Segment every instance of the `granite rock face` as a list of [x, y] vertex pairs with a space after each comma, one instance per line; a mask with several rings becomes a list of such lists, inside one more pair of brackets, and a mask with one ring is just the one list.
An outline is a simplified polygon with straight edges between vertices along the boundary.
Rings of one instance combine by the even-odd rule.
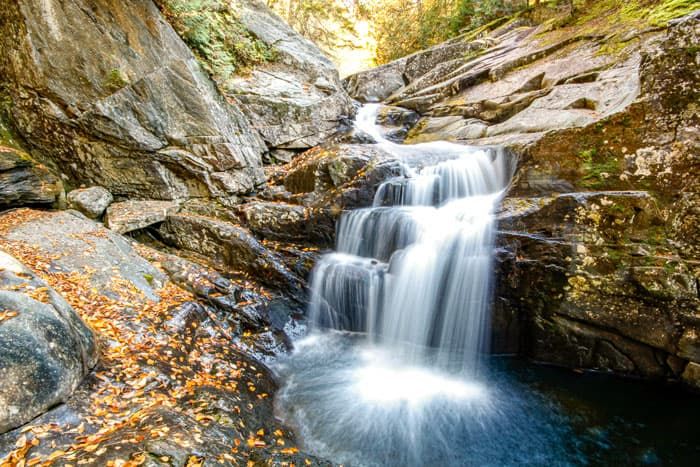
[[519, 171], [504, 205], [500, 226], [502, 230], [495, 320], [506, 326], [497, 341], [514, 351], [542, 360], [568, 366], [590, 368], [643, 377], [674, 380], [697, 386], [700, 310], [698, 255], [698, 190], [700, 186], [700, 130], [697, 109], [699, 82], [697, 46], [700, 42], [700, 22], [693, 16], [676, 22], [663, 33], [650, 39], [640, 51], [634, 70], [640, 87], [636, 98], [625, 107], [593, 124], [546, 133], [522, 150]]
[[294, 31], [259, 0], [240, 1], [240, 21], [245, 28], [275, 51], [276, 59], [271, 64], [256, 67], [248, 77], [236, 76], [230, 80], [228, 94], [236, 97], [253, 124], [270, 148], [302, 149], [316, 146], [335, 133], [344, 119], [351, 117], [354, 113], [352, 101], [343, 88], [334, 65], [317, 47]]
[[[157, 0], [183, 38], [196, 50], [200, 61], [213, 77], [222, 93], [231, 101], [238, 103], [269, 148], [277, 154], [283, 154], [282, 149], [291, 150], [307, 149], [319, 144], [336, 132], [343, 122], [354, 114], [352, 101], [343, 88], [334, 65], [315, 45], [296, 32], [259, 0], [210, 1], [187, 7], [174, 0]], [[224, 33], [218, 32], [223, 28], [228, 30]]]
[[66, 401], [73, 393], [88, 372], [97, 363], [97, 349], [93, 333], [64, 299], [31, 271], [7, 253], [0, 251], [0, 434], [31, 420], [53, 406]]
[[86, 184], [103, 186], [115, 195], [159, 199], [180, 199], [195, 196], [227, 196], [250, 191], [265, 179], [260, 167], [264, 143], [238, 107], [224, 100], [189, 50], [151, 1], [128, 3], [110, 0], [45, 2], [37, 0], [12, 0], [0, 11], [0, 42], [5, 50], [14, 51], [0, 56], [0, 75], [13, 105], [10, 112], [14, 124], [36, 155], [60, 169], [75, 185]]
[[[618, 36], [590, 34], [590, 30], [574, 23], [562, 27], [529, 23], [522, 17], [479, 33], [479, 37], [467, 35], [390, 64], [349, 78], [344, 82], [351, 95], [417, 111], [423, 117], [408, 131], [407, 144], [446, 139], [472, 145], [504, 146], [518, 155], [518, 168], [499, 217], [500, 233], [496, 264], [497, 284], [493, 320], [493, 345], [496, 352], [511, 352], [559, 365], [684, 382], [697, 388], [700, 309], [698, 257], [699, 253], [700, 122], [698, 115], [700, 21], [697, 14], [675, 20], [665, 27], [639, 30], [628, 24], [599, 24], [596, 32], [610, 26]], [[420, 61], [430, 65], [409, 70], [409, 64]], [[614, 37], [639, 37], [636, 41], [618, 40]]]
[[168, 215], [166, 221], [159, 229], [161, 235], [166, 242], [179, 248], [191, 251], [202, 255], [224, 271], [232, 270], [251, 274], [264, 283], [281, 290], [298, 291], [303, 287], [301, 281], [286, 267], [278, 256], [265, 248], [247, 229], [229, 222], [203, 216], [182, 213]]

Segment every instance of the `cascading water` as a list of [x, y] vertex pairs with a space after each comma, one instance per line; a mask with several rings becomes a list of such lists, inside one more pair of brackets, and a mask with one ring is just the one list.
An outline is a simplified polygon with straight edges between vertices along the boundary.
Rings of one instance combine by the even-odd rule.
[[[487, 341], [494, 231], [493, 211], [511, 178], [511, 162], [504, 151], [490, 148], [473, 148], [445, 142], [401, 146], [387, 141], [375, 123], [378, 106], [365, 106], [359, 113], [356, 126], [404, 164], [406, 177], [389, 180], [379, 187], [372, 207], [345, 213], [337, 224], [337, 251], [322, 258], [313, 273], [310, 318], [315, 331], [297, 344], [294, 354], [275, 368], [284, 382], [275, 402], [281, 417], [298, 429], [306, 449], [328, 459], [350, 465], [443, 466], [474, 464], [500, 465], [524, 461], [549, 464], [568, 458], [565, 446], [568, 433], [564, 423], [535, 396], [523, 396], [514, 383], [502, 385], [480, 370], [479, 356]], [[546, 452], [524, 450], [529, 446], [542, 446]]]
[[509, 159], [503, 151], [468, 147], [443, 142], [404, 146], [387, 141], [374, 123], [378, 106], [365, 106], [358, 115], [358, 128], [374, 137], [382, 147], [407, 165], [408, 178], [388, 180], [378, 188], [373, 207], [345, 213], [340, 220], [337, 235], [337, 253], [326, 256], [316, 269], [312, 282], [311, 319], [318, 325], [351, 331], [368, 332], [375, 343], [385, 347], [400, 345], [405, 360], [425, 364], [428, 360], [446, 369], [475, 372], [478, 354], [487, 336], [487, 309], [490, 298], [491, 259], [494, 236], [492, 212], [510, 178]]

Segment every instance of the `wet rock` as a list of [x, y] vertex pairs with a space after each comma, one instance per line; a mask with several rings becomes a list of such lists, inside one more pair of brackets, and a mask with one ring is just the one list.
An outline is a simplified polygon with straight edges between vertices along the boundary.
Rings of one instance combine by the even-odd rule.
[[335, 223], [344, 210], [371, 206], [377, 189], [383, 181], [406, 174], [404, 166], [377, 145], [360, 145], [338, 144], [313, 149], [303, 154], [286, 166], [282, 167], [282, 175], [276, 182], [281, 183], [305, 209], [305, 230], [318, 246], [331, 246], [335, 236]]
[[108, 228], [118, 233], [125, 233], [145, 228], [165, 221], [168, 215], [177, 211], [179, 206], [175, 203], [166, 201], [125, 201], [112, 204], [107, 210], [106, 217], [106, 224]]
[[24, 424], [57, 404], [65, 402], [69, 398], [88, 372], [97, 363], [97, 349], [93, 333], [64, 299], [31, 271], [7, 253], [0, 251], [0, 434]]
[[377, 123], [380, 125], [390, 127], [401, 127], [410, 128], [420, 119], [420, 115], [416, 112], [412, 110], [394, 106], [382, 105], [377, 116]]
[[346, 145], [340, 144], [309, 151], [284, 168], [285, 175], [283, 181], [285, 188], [295, 194], [308, 194], [307, 199], [310, 206], [316, 208], [324, 207], [339, 212], [343, 210], [371, 205], [376, 189], [383, 181], [392, 177], [404, 175], [405, 171], [401, 164], [388, 153], [376, 145]]
[[51, 206], [57, 202], [63, 192], [62, 183], [44, 166], [36, 163], [30, 156], [20, 150], [0, 145], [0, 210], [12, 207], [43, 205]]
[[[569, 366], [578, 366], [654, 378], [679, 378], [677, 361], [696, 360], [693, 337], [698, 331], [700, 303], [692, 263], [687, 263], [673, 253], [673, 244], [666, 241], [663, 216], [658, 211], [658, 201], [645, 192], [603, 192], [569, 194], [538, 198], [506, 198], [499, 226], [505, 231], [501, 239], [505, 254], [499, 264], [496, 315], [518, 316], [517, 342], [509, 345], [536, 359]], [[507, 332], [497, 328], [500, 335]]]
[[230, 313], [238, 320], [250, 328], [256, 329], [269, 324], [266, 314], [260, 310], [265, 306], [257, 302], [256, 298], [251, 292], [244, 289], [215, 271], [201, 265], [173, 255], [163, 255], [160, 264], [174, 283], [191, 292], [205, 302], [225, 313]]
[[166, 222], [161, 225], [159, 232], [166, 242], [175, 246], [198, 253], [212, 260], [218, 267], [228, 270], [233, 270], [252, 274], [264, 282], [279, 289], [295, 291], [301, 289], [301, 283], [282, 263], [281, 259], [261, 245], [245, 228], [226, 222], [200, 216], [184, 214], [173, 214], [167, 216]]
[[382, 106], [377, 116], [377, 122], [382, 128], [385, 138], [396, 143], [403, 143], [411, 129], [418, 121], [420, 117], [417, 113], [411, 110], [393, 106]]
[[698, 292], [697, 283], [697, 279], [691, 274], [678, 272], [676, 267], [669, 265], [665, 267], [642, 266], [630, 268], [630, 280], [644, 291], [644, 293], [662, 300], [671, 300], [685, 298], [693, 300], [700, 296]]
[[70, 207], [81, 212], [90, 218], [94, 219], [99, 218], [113, 201], [113, 197], [109, 191], [102, 187], [91, 187], [83, 189], [77, 189], [68, 193], [67, 200]]
[[260, 166], [264, 144], [239, 108], [221, 98], [212, 82], [200, 67], [192, 53], [165, 20], [152, 1], [135, 5], [109, 0], [52, 3], [51, 8], [36, 0], [20, 0], [7, 5], [0, 14], [0, 40], [4, 50], [15, 50], [15, 54], [0, 56], [0, 75], [11, 100], [11, 119], [24, 138], [42, 158], [53, 162], [77, 186], [82, 184], [103, 186], [115, 195], [155, 199], [180, 199], [192, 196], [222, 196], [250, 191], [264, 179]]

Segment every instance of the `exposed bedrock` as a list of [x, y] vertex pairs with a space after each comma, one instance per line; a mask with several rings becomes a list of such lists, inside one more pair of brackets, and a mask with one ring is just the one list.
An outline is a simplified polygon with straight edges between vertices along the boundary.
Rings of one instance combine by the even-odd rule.
[[265, 179], [260, 167], [265, 144], [235, 103], [227, 103], [186, 46], [150, 0], [133, 4], [108, 0], [89, 2], [14, 0], [5, 5], [0, 15], [2, 49], [13, 52], [0, 56], [0, 69], [8, 96], [12, 102], [10, 113], [14, 124], [36, 154], [56, 167], [77, 185], [84, 183], [103, 186], [115, 195], [164, 199], [177, 199], [192, 196], [223, 196], [250, 191]]
[[[221, 93], [240, 107], [249, 119], [251, 125], [262, 137], [268, 147], [277, 149], [275, 158], [286, 158], [278, 149], [303, 150], [319, 144], [336, 132], [343, 122], [355, 114], [352, 102], [341, 83], [334, 65], [316, 46], [296, 32], [259, 0], [212, 1], [204, 5], [184, 6], [176, 0], [155, 0], [168, 15], [177, 31], [192, 46], [200, 61], [215, 80]], [[237, 48], [243, 50], [237, 53], [258, 56], [259, 62], [245, 70], [245, 63], [236, 63]]]

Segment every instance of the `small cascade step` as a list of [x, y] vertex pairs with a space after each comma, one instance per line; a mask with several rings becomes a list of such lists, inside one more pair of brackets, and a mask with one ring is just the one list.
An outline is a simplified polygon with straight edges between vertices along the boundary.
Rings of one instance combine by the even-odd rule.
[[387, 346], [399, 345], [413, 355], [405, 355], [410, 360], [421, 361], [429, 354], [438, 365], [461, 371], [474, 371], [487, 329], [487, 314], [491, 288], [491, 265], [495, 232], [493, 212], [511, 178], [513, 161], [499, 148], [474, 148], [443, 142], [404, 146], [385, 140], [374, 124], [377, 106], [366, 106], [360, 111], [358, 122], [364, 132], [373, 136], [381, 147], [406, 164], [408, 177], [388, 180], [380, 186], [373, 207], [347, 212], [340, 218], [337, 230], [337, 253], [325, 256], [316, 267], [313, 277], [310, 315], [317, 326], [368, 333], [379, 344]]

